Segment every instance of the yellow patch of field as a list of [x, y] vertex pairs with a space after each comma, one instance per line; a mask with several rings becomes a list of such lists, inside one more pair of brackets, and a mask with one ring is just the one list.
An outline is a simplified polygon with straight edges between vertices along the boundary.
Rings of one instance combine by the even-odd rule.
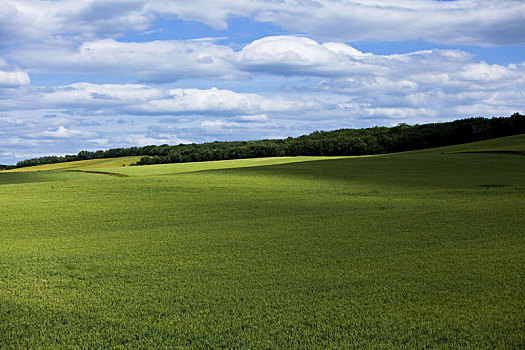
[[109, 158], [99, 159], [95, 159], [78, 161], [59, 163], [42, 165], [8, 170], [5, 172], [31, 172], [38, 171], [61, 170], [86, 169], [103, 168], [114, 168], [118, 167], [127, 166], [138, 161], [142, 156], [130, 156], [128, 157]]
[[335, 156], [331, 157], [323, 156], [297, 156], [293, 157], [275, 157], [255, 158], [197, 162], [177, 163], [139, 166], [114, 168], [110, 171], [124, 175], [135, 176], [152, 176], [191, 172], [222, 169], [237, 168], [253, 167], [292, 163], [325, 160], [333, 159], [352, 158], [348, 156]]

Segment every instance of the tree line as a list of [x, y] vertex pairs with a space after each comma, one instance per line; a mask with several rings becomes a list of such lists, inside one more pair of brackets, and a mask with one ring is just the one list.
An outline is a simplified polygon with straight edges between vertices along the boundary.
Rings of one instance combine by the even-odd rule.
[[134, 165], [191, 162], [248, 158], [286, 156], [316, 156], [361, 155], [388, 153], [436, 147], [470, 142], [511, 135], [525, 133], [525, 116], [515, 112], [511, 117], [500, 117], [486, 118], [480, 117], [463, 119], [451, 122], [408, 125], [403, 123], [393, 127], [377, 127], [358, 129], [343, 129], [332, 131], [315, 131], [310, 134], [294, 138], [247, 141], [214, 142], [197, 144], [162, 145], [158, 146], [152, 145], [141, 147], [121, 148], [93, 151], [81, 151], [77, 155], [49, 156], [24, 160], [17, 163], [15, 168], [80, 160], [129, 156], [144, 156]]

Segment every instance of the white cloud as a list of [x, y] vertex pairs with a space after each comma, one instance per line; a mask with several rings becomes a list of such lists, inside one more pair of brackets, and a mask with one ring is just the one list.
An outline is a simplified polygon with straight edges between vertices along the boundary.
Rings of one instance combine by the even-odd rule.
[[201, 123], [201, 127], [209, 128], [224, 127], [222, 126], [229, 127], [240, 125], [238, 123], [221, 121], [222, 120], [216, 120], [212, 121], [206, 120]]
[[427, 108], [391, 108], [380, 107], [376, 108], [363, 108], [361, 111], [362, 115], [368, 117], [385, 117], [398, 120], [402, 120], [419, 118], [423, 118], [434, 117], [438, 116], [438, 112], [434, 110]]
[[62, 111], [68, 114], [87, 115], [105, 114], [110, 115], [121, 109], [131, 105], [139, 104], [154, 99], [161, 99], [168, 96], [168, 92], [164, 90], [140, 84], [104, 84], [77, 83], [68, 85], [53, 87], [36, 87], [32, 86], [26, 89], [19, 91], [17, 96], [13, 96], [9, 99], [4, 101], [0, 106], [0, 110], [38, 110], [42, 109], [50, 111]]
[[36, 109], [61, 110], [70, 114], [91, 116], [98, 115], [118, 116], [123, 115], [172, 115], [195, 114], [209, 115], [222, 114], [233, 116], [239, 115], [248, 120], [247, 115], [251, 115], [253, 119], [262, 119], [265, 114], [274, 112], [303, 111], [325, 109], [325, 105], [313, 99], [306, 100], [299, 98], [285, 98], [277, 96], [265, 96], [249, 93], [238, 93], [230, 90], [213, 88], [209, 89], [171, 89], [167, 90], [140, 84], [104, 84], [76, 83], [68, 85], [50, 88], [33, 88], [22, 92], [18, 98], [10, 100], [5, 104], [4, 109], [9, 110]]
[[16, 50], [11, 53], [11, 57], [24, 67], [36, 71], [48, 71], [80, 73], [90, 73], [95, 71], [99, 74], [118, 75], [136, 75], [140, 80], [161, 83], [170, 82], [180, 79], [194, 77], [219, 78], [230, 78], [241, 73], [233, 68], [228, 60], [233, 55], [233, 50], [227, 46], [215, 45], [208, 41], [182, 40], [178, 41], [172, 40], [144, 42], [119, 42], [112, 39], [105, 39], [83, 43], [77, 48], [58, 48], [54, 45], [38, 48], [39, 54], [35, 56], [35, 45]]
[[0, 57], [0, 88], [10, 88], [24, 86], [30, 84], [30, 79], [27, 73], [22, 71], [15, 67], [9, 65]]
[[101, 147], [107, 145], [110, 140], [107, 138], [101, 138], [97, 139], [89, 139], [88, 142], [95, 144]]
[[167, 93], [161, 89], [139, 84], [103, 84], [81, 83], [75, 83], [69, 85], [46, 89], [39, 91], [40, 103], [45, 106], [91, 106], [95, 107], [123, 105], [165, 97]]
[[225, 118], [228, 120], [204, 120], [200, 125], [201, 128], [211, 131], [222, 131], [230, 129], [243, 130], [266, 128], [270, 128], [276, 126], [268, 123], [269, 119], [264, 113], [260, 115], [247, 115]]
[[[376, 55], [359, 51], [347, 44], [330, 42], [322, 44], [308, 38], [293, 36], [277, 36], [259, 39], [246, 46], [236, 54], [235, 60], [245, 71], [271, 73], [285, 75], [305, 75], [335, 77], [348, 76], [401, 76], [414, 70], [424, 70], [425, 74], [447, 72], [451, 70], [458, 70], [461, 65], [474, 63], [472, 55], [458, 50], [432, 50], [418, 51], [406, 54]], [[495, 69], [495, 65], [485, 70]]]
[[356, 74], [378, 68], [376, 63], [375, 67], [370, 65], [363, 59], [372, 55], [363, 53], [346, 44], [340, 43], [332, 43], [320, 44], [310, 38], [291, 36], [275, 36], [256, 40], [243, 48], [235, 57], [236, 62], [245, 70], [256, 72], [266, 72], [288, 75], [297, 75], [301, 74], [318, 75], [349, 74]]
[[68, 138], [80, 136], [89, 137], [93, 137], [98, 135], [95, 133], [86, 131], [69, 129], [63, 126], [59, 126], [57, 130], [46, 130], [39, 133], [28, 135], [36, 138]]
[[0, 146], [11, 146], [9, 147], [18, 146], [41, 146], [48, 143], [52, 142], [51, 140], [47, 140], [35, 139], [31, 140], [24, 137], [11, 137], [7, 138], [0, 138]]
[[176, 136], [172, 135], [161, 134], [156, 137], [152, 137], [143, 135], [134, 135], [125, 137], [125, 140], [129, 145], [138, 146], [167, 144], [191, 143], [191, 141], [183, 139], [177, 138]]
[[345, 44], [337, 43], [320, 44], [310, 39], [290, 36], [280, 36], [260, 39], [245, 47], [239, 54], [239, 61], [248, 70], [273, 72], [286, 75], [316, 75], [320, 76], [347, 75], [357, 75], [365, 73], [373, 73], [377, 74], [385, 70], [377, 61], [377, 57], [369, 63], [365, 58], [374, 56], [363, 53]]
[[1, 71], [0, 69], [0, 87], [16, 87], [25, 85], [29, 85], [30, 81], [28, 74], [24, 72], [19, 71], [11, 72]]
[[[509, 79], [516, 79], [516, 74], [512, 73], [516, 71], [516, 66], [511, 64], [508, 68], [503, 66], [494, 64], [490, 65], [484, 62], [481, 63], [475, 63], [467, 65], [458, 75], [461, 78], [468, 81], [482, 81], [487, 83]], [[519, 73], [523, 79], [525, 72], [519, 72]]]
[[18, 126], [27, 126], [28, 123], [25, 121], [21, 119], [16, 118], [0, 117], [0, 128]]
[[313, 109], [323, 109], [322, 104], [317, 101], [311, 100], [293, 99], [286, 99], [279, 97], [265, 97], [256, 94], [240, 93], [234, 92], [230, 90], [212, 88], [210, 89], [175, 89], [169, 90], [169, 96], [165, 98], [157, 100], [152, 100], [137, 107], [137, 111], [141, 113], [173, 114], [190, 113], [203, 114], [226, 113], [243, 115], [246, 114], [261, 114], [261, 112], [272, 112], [299, 111]]
[[[254, 121], [246, 122], [237, 118], [225, 118], [225, 120], [219, 119], [202, 121], [199, 128], [194, 128], [192, 132], [202, 135], [207, 136], [207, 141], [213, 141], [220, 137], [223, 140], [241, 140], [258, 139], [272, 137], [276, 133], [281, 133], [285, 130], [277, 124], [266, 121]], [[284, 134], [285, 136], [291, 136], [288, 134]]]
[[255, 115], [242, 115], [236, 116], [235, 115], [234, 120], [241, 122], [265, 122], [269, 121], [270, 117], [266, 114], [257, 114]]

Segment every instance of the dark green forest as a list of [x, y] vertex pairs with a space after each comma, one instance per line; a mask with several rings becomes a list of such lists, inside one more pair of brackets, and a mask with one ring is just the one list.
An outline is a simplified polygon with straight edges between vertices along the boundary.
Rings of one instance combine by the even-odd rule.
[[[341, 129], [333, 131], [316, 131], [310, 134], [294, 138], [247, 141], [217, 142], [197, 144], [162, 145], [158, 146], [152, 145], [141, 147], [121, 148], [93, 151], [82, 151], [75, 155], [57, 156], [48, 156], [24, 160], [17, 163], [15, 168], [71, 161], [129, 156], [144, 156], [135, 165], [207, 161], [233, 159], [284, 156], [327, 156], [380, 154], [436, 147], [470, 142], [511, 135], [525, 133], [525, 116], [515, 112], [511, 117], [500, 117], [486, 118], [480, 117], [463, 119], [450, 122], [411, 125], [403, 124], [393, 127], [376, 127], [360, 129]], [[13, 167], [0, 165], [0, 169]]]

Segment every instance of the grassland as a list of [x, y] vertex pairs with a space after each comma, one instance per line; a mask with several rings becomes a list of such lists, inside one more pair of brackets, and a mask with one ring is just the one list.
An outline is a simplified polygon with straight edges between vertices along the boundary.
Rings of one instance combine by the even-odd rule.
[[[28, 172], [0, 172], [0, 348], [288, 348], [525, 348], [525, 156], [500, 153], [461, 153], [485, 151], [524, 151], [525, 134], [472, 144], [378, 156], [328, 159], [319, 157], [277, 158], [132, 167], [94, 167]], [[124, 177], [68, 170], [116, 172]]]

